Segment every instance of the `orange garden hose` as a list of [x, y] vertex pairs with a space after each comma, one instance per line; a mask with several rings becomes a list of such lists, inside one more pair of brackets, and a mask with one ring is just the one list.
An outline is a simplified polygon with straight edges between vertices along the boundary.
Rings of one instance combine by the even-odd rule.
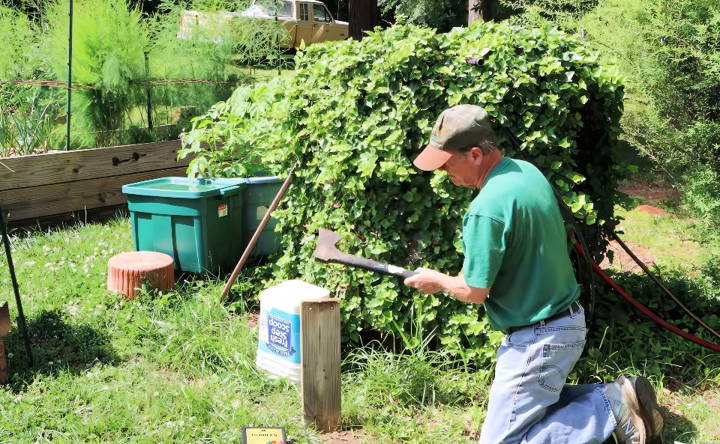
[[664, 328], [686, 339], [716, 352], [720, 352], [720, 345], [707, 341], [682, 330], [676, 326], [666, 321], [660, 317], [651, 310], [632, 297], [610, 277], [593, 261], [586, 255], [579, 243], [575, 243], [574, 248], [584, 257], [589, 260], [595, 272], [611, 287], [638, 310], [655, 322]]
[[677, 298], [647, 267], [613, 231], [612, 235], [614, 239], [636, 263], [663, 291], [666, 294], [684, 311], [707, 330], [715, 336], [720, 338], [720, 334], [696, 315]]

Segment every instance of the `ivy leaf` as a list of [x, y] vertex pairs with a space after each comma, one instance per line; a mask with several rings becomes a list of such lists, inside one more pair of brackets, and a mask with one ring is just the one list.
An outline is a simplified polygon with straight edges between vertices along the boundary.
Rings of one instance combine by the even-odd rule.
[[365, 152], [360, 155], [358, 163], [358, 171], [362, 176], [366, 177], [371, 176], [373, 172], [377, 165], [378, 158], [377, 154]]

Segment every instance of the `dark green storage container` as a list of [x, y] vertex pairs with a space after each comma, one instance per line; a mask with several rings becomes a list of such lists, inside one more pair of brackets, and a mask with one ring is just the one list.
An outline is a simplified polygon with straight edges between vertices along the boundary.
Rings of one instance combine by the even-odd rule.
[[[279, 187], [280, 180], [276, 177], [243, 179], [199, 179], [193, 180], [183, 177], [170, 177], [124, 185], [122, 191], [127, 194], [135, 247], [139, 250], [162, 252], [174, 257], [176, 269], [193, 272], [214, 272], [232, 270], [259, 222], [257, 215], [267, 209]], [[263, 233], [252, 253], [256, 254], [268, 254], [277, 250], [280, 241], [272, 230], [274, 220]]]
[[[242, 225], [243, 237], [243, 246], [248, 244], [263, 217], [280, 189], [282, 181], [277, 177], [256, 177], [243, 179], [242, 182], [246, 185], [243, 191], [243, 221]], [[279, 250], [280, 240], [279, 233], [274, 232], [274, 228], [277, 223], [276, 219], [271, 219], [261, 234], [252, 252], [252, 255], [267, 255]]]

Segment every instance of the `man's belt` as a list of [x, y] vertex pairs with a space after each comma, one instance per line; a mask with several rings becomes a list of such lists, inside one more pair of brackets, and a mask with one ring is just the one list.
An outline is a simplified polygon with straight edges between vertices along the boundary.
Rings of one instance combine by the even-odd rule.
[[539, 322], [545, 322], [545, 323], [564, 317], [581, 310], [582, 306], [576, 298], [566, 309], [554, 314], [551, 316], [541, 321], [531, 324], [523, 326], [510, 327], [505, 330], [506, 334], [509, 334], [527, 327], [531, 325], [535, 325]]

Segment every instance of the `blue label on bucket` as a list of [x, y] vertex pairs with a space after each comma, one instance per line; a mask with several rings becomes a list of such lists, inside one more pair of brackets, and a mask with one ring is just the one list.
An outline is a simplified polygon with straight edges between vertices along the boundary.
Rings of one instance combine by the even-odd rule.
[[272, 309], [267, 315], [267, 321], [261, 320], [260, 328], [266, 330], [265, 334], [259, 335], [265, 340], [261, 340], [259, 346], [260, 350], [276, 355], [296, 364], [300, 363], [299, 343], [300, 339], [300, 319], [299, 315], [286, 313], [276, 309]]
[[268, 348], [277, 354], [284, 357], [288, 357], [293, 354], [294, 350], [292, 346], [292, 341], [293, 337], [292, 332], [292, 324], [291, 322], [271, 314], [268, 317]]

